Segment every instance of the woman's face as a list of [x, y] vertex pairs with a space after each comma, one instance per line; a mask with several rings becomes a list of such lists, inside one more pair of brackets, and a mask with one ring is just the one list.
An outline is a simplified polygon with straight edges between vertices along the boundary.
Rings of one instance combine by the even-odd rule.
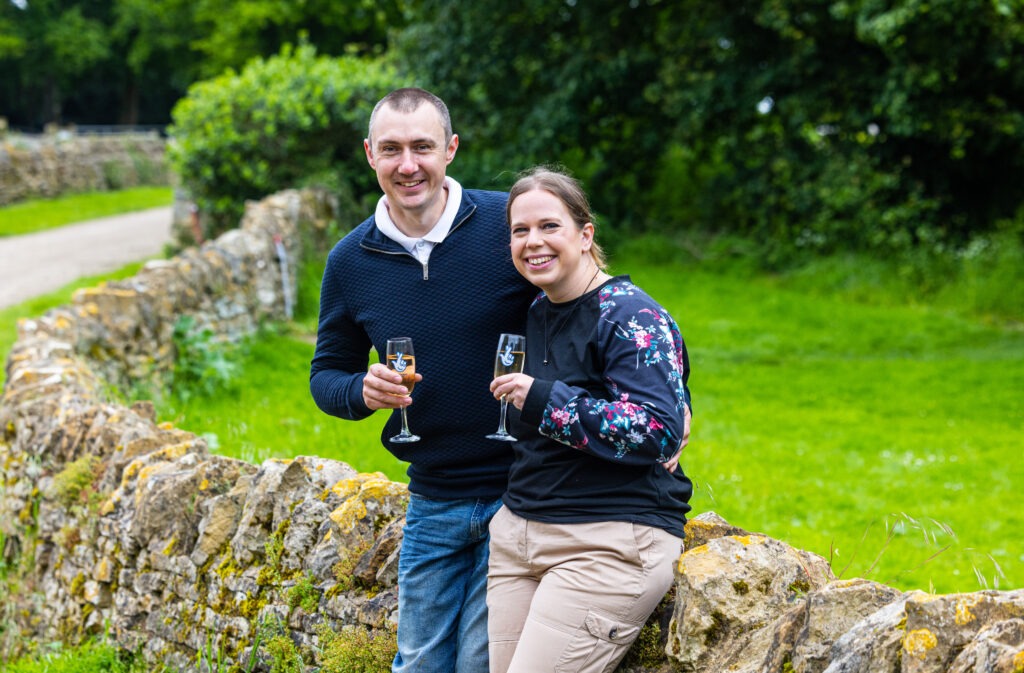
[[595, 269], [589, 254], [594, 230], [593, 224], [589, 222], [580, 227], [575, 223], [564, 203], [552, 193], [539, 189], [523, 192], [510, 205], [510, 227], [512, 260], [522, 276], [541, 289], [555, 302], [568, 301], [582, 294]]

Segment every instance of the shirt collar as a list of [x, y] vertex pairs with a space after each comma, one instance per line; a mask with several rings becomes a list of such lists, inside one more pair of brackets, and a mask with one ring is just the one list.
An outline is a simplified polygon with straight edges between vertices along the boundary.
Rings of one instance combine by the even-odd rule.
[[452, 227], [461, 204], [462, 196], [462, 187], [457, 181], [446, 175], [443, 187], [448, 191], [447, 203], [441, 217], [431, 230], [421, 238], [410, 237], [400, 231], [391, 218], [388, 210], [386, 196], [380, 196], [375, 212], [375, 223], [378, 229], [386, 236], [411, 251], [418, 241], [423, 240], [436, 244], [443, 241]]

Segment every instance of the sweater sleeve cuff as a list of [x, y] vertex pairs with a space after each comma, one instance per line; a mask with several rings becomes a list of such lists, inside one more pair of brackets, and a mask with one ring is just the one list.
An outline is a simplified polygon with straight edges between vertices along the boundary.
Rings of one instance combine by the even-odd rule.
[[544, 411], [550, 398], [551, 392], [555, 381], [535, 379], [526, 397], [521, 414], [521, 420], [526, 423], [537, 428], [543, 420]]
[[353, 420], [360, 420], [371, 415], [373, 412], [366, 404], [362, 394], [363, 386], [363, 380], [367, 374], [363, 373], [353, 377], [348, 391], [347, 400], [347, 405], [350, 415]]

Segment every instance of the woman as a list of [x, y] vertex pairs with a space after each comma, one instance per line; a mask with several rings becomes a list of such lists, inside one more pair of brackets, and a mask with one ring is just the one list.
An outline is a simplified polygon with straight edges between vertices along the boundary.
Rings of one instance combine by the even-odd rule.
[[590, 672], [613, 671], [673, 581], [673, 568], [682, 550], [683, 527], [693, 486], [671, 458], [686, 442], [689, 421], [688, 360], [682, 337], [670, 315], [625, 276], [610, 276], [594, 238], [595, 228], [586, 197], [575, 179], [541, 167], [528, 173], [513, 185], [507, 206], [513, 262], [520, 273], [543, 291], [528, 311], [525, 373], [495, 377], [490, 386], [496, 399], [504, 395], [521, 413], [513, 434], [519, 437], [503, 506], [491, 523], [488, 591], [491, 673]]

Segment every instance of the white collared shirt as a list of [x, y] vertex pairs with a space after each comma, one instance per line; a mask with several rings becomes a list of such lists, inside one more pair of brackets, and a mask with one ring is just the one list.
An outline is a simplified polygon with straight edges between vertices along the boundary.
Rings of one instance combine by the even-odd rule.
[[444, 240], [453, 225], [457, 213], [461, 204], [462, 192], [462, 186], [451, 177], [445, 176], [444, 188], [448, 191], [447, 203], [441, 217], [431, 230], [421, 238], [410, 237], [401, 232], [391, 218], [388, 210], [386, 196], [380, 196], [375, 212], [375, 222], [378, 229], [386, 236], [399, 244], [420, 261], [421, 265], [426, 265], [434, 245]]

